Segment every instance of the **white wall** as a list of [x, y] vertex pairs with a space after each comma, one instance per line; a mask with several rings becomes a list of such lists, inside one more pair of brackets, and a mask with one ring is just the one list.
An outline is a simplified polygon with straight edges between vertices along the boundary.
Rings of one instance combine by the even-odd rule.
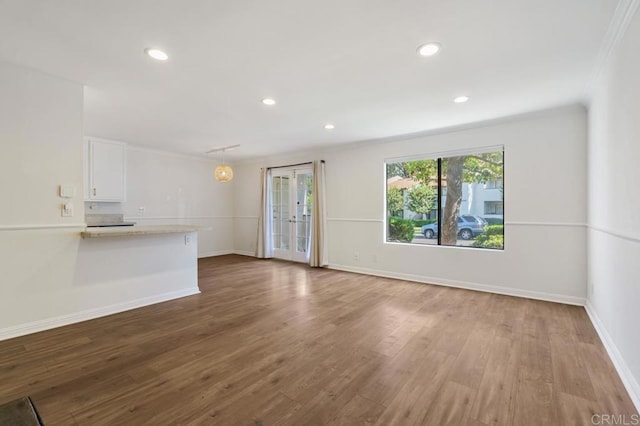
[[[127, 201], [123, 203], [87, 203], [89, 213], [123, 213], [126, 220], [134, 221], [139, 225], [170, 224], [185, 224], [203, 226], [209, 229], [198, 232], [198, 257], [204, 257], [231, 253], [233, 249], [233, 181], [226, 183], [217, 182], [213, 176], [213, 171], [219, 163], [213, 159], [154, 150], [127, 144]], [[144, 212], [139, 210], [144, 207]]]
[[640, 199], [638, 192], [640, 185], [640, 119], [640, 80], [640, 13], [636, 12], [619, 43], [611, 55], [605, 69], [595, 87], [589, 111], [588, 177], [590, 189], [588, 211], [589, 222], [588, 239], [588, 309], [637, 407], [640, 407], [640, 337], [638, 329], [640, 322]]
[[[83, 223], [84, 215], [82, 201], [82, 142], [83, 92], [82, 86], [0, 62], [0, 191], [3, 206], [0, 210], [0, 226], [32, 224], [64, 224]], [[59, 184], [70, 184], [76, 186], [76, 196], [74, 200], [75, 218], [62, 218], [60, 212], [62, 201], [58, 196]]]
[[[79, 232], [85, 227], [82, 197], [82, 146], [83, 86], [0, 62], [0, 189], [3, 197], [0, 212], [0, 340], [11, 337], [197, 292], [196, 244], [184, 245], [184, 235], [176, 234], [160, 236], [82, 240]], [[62, 200], [57, 196], [58, 184], [73, 184], [76, 189], [74, 218], [62, 218], [60, 210]]]
[[[236, 220], [236, 251], [254, 253], [259, 199], [259, 168], [262, 164], [272, 166], [320, 158], [326, 159], [329, 227], [329, 259], [331, 267], [526, 296], [582, 304], [586, 297], [586, 113], [583, 107], [576, 106], [515, 118], [510, 121], [475, 128], [381, 143], [363, 144], [344, 149], [267, 159], [259, 164], [237, 165], [236, 193], [243, 195], [236, 199], [236, 214], [243, 217]], [[505, 251], [499, 251], [414, 245], [388, 244], [383, 242], [384, 214], [384, 161], [388, 158], [489, 146], [505, 145]]]

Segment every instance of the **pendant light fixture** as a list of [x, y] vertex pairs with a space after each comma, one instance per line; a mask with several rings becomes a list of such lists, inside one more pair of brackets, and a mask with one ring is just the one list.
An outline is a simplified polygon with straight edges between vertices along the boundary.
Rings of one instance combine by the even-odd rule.
[[223, 163], [223, 164], [217, 166], [214, 172], [215, 179], [220, 182], [227, 182], [233, 179], [233, 171], [231, 167], [230, 166]]
[[[217, 181], [222, 182], [230, 182], [233, 178], [233, 170], [229, 165], [224, 162], [224, 156], [222, 156], [221, 164], [216, 167], [214, 172], [214, 176]], [[233, 145], [225, 147], [213, 149], [207, 152], [207, 154], [218, 152], [223, 152], [234, 149], [241, 145]]]

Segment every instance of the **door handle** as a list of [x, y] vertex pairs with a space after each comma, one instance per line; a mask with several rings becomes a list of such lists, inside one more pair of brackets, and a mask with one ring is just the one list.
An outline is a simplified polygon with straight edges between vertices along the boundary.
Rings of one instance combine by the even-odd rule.
[[93, 195], [96, 196], [97, 194], [96, 188], [93, 188]]

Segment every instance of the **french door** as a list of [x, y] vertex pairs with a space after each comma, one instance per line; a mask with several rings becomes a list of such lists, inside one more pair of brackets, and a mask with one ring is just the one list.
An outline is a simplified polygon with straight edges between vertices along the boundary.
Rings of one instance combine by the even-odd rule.
[[307, 262], [311, 230], [311, 212], [313, 172], [309, 167], [303, 169], [273, 169], [271, 177], [272, 229], [272, 249], [273, 257], [301, 262]]

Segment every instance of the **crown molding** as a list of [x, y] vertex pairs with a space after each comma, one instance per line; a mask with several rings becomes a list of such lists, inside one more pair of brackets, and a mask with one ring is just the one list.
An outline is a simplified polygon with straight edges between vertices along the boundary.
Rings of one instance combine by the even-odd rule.
[[[122, 140], [111, 139], [97, 136], [86, 135], [84, 137], [84, 141], [92, 139], [100, 141], [124, 143], [126, 146], [127, 151], [131, 151], [144, 152], [191, 160], [198, 160], [204, 162], [213, 163], [218, 162], [218, 159], [210, 156], [204, 153], [193, 153], [174, 151], [147, 146]], [[234, 163], [228, 163], [232, 165]]]
[[584, 88], [584, 99], [590, 99], [592, 90], [594, 86], [601, 76], [609, 61], [612, 54], [617, 48], [621, 41], [626, 31], [640, 4], [640, 0], [619, 0], [598, 53], [593, 70]]
[[332, 153], [351, 150], [389, 143], [442, 135], [473, 130], [551, 116], [564, 112], [581, 111], [586, 111], [586, 105], [582, 102], [571, 102], [571, 103], [497, 117], [431, 129], [379, 138], [375, 138], [344, 143], [322, 148], [318, 146], [311, 147], [307, 150], [294, 150], [261, 157], [249, 157], [235, 161], [236, 166], [251, 166], [267, 167], [282, 161], [309, 161], [309, 158], [321, 158]]

